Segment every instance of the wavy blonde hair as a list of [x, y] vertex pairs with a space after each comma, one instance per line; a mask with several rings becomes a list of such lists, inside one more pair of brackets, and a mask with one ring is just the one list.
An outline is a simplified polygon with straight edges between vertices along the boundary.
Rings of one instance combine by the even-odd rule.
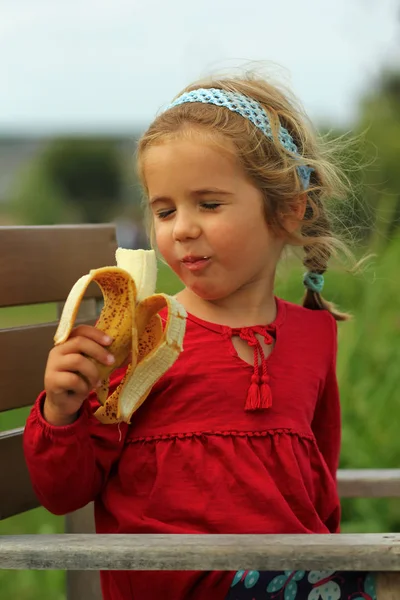
[[[348, 191], [348, 181], [332, 159], [337, 145], [325, 141], [317, 134], [304, 112], [290, 93], [281, 91], [278, 87], [254, 75], [250, 74], [239, 78], [214, 78], [198, 82], [187, 87], [179, 94], [200, 88], [216, 88], [245, 95], [257, 101], [267, 112], [272, 129], [273, 141], [269, 139], [248, 120], [226, 108], [209, 104], [195, 103], [182, 104], [167, 110], [158, 116], [139, 140], [137, 156], [138, 173], [143, 187], [147, 191], [143, 168], [143, 160], [146, 150], [151, 146], [161, 144], [178, 137], [201, 133], [209, 140], [223, 145], [223, 140], [229, 140], [246, 174], [263, 195], [265, 216], [269, 227], [277, 234], [286, 236], [287, 243], [304, 249], [303, 263], [307, 271], [322, 274], [327, 270], [330, 257], [340, 252], [351, 255], [346, 245], [332, 230], [332, 222], [326, 205], [328, 200], [344, 198]], [[303, 306], [312, 309], [327, 309], [337, 321], [349, 319], [349, 315], [338, 311], [334, 305], [319, 294], [307, 289], [303, 299]], [[298, 154], [291, 153], [282, 146], [278, 138], [279, 125], [286, 128], [292, 137], [298, 149]], [[300, 217], [297, 230], [290, 234], [284, 227], [285, 217], [296, 214], [300, 201], [303, 201], [304, 216]], [[309, 188], [304, 190], [296, 168], [303, 163], [313, 168]], [[152, 219], [147, 208], [147, 216], [152, 242], [154, 237]]]

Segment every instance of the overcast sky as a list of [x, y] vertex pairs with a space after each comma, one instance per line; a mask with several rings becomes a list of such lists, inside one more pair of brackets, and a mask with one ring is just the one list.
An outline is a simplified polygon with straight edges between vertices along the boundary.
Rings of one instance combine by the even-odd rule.
[[350, 124], [356, 113], [358, 97], [372, 86], [383, 65], [400, 63], [399, 26], [400, 0], [98, 0], [0, 0], [0, 132], [42, 133], [92, 131], [129, 133], [148, 124], [156, 112], [189, 82], [212, 71], [240, 66], [246, 61], [272, 61], [284, 68], [280, 76], [290, 83], [312, 118], [334, 124]]

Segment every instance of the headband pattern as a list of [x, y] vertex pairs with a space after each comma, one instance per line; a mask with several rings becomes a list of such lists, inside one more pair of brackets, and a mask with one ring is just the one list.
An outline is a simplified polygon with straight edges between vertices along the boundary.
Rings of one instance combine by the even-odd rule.
[[[256, 101], [242, 94], [237, 93], [216, 88], [201, 88], [184, 93], [167, 106], [166, 111], [181, 104], [198, 102], [207, 104], [211, 104], [227, 108], [233, 112], [237, 113], [251, 122], [269, 139], [273, 141], [273, 135], [268, 115], [262, 106]], [[280, 124], [278, 135], [279, 141], [285, 149], [294, 154], [299, 154], [298, 149], [292, 137], [285, 127]], [[304, 190], [308, 189], [313, 168], [305, 165], [299, 165], [296, 168]]]

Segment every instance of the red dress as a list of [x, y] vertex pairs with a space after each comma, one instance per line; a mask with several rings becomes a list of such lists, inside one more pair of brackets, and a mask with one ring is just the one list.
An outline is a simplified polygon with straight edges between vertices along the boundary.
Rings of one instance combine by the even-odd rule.
[[[150, 396], [133, 417], [131, 426], [102, 425], [91, 414], [98, 403], [92, 395], [85, 404], [79, 417], [73, 424], [63, 427], [53, 427], [44, 421], [41, 411], [44, 395], [38, 398], [27, 421], [24, 437], [24, 450], [34, 488], [42, 504], [55, 515], [71, 512], [94, 500], [96, 525], [98, 533], [326, 533], [339, 531], [340, 509], [336, 481], [340, 441], [340, 409], [335, 370], [337, 341], [335, 320], [327, 311], [314, 311], [277, 299], [277, 318], [264, 330], [276, 339], [275, 347], [264, 363], [272, 401], [270, 408], [250, 411], [244, 408], [254, 368], [237, 356], [231, 337], [234, 332], [229, 327], [208, 323], [189, 314], [182, 353], [172, 368], [155, 385]], [[160, 572], [108, 571], [101, 574], [104, 600], [199, 600], [224, 600], [234, 575], [228, 572]], [[114, 372], [113, 387], [122, 379], [123, 370]], [[249, 342], [253, 328], [243, 328]]]

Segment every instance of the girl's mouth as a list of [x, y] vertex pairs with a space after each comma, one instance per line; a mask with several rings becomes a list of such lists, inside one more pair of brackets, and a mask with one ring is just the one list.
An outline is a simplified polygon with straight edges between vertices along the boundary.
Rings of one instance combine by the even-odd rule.
[[187, 256], [181, 260], [182, 263], [188, 270], [193, 271], [200, 271], [208, 265], [210, 261], [210, 257], [204, 256]]

